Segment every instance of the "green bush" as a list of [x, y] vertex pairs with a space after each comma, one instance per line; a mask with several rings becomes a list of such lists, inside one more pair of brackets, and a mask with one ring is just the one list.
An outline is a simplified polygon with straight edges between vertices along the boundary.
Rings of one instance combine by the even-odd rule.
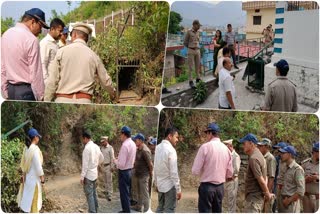
[[199, 81], [196, 85], [195, 92], [194, 90], [193, 96], [195, 97], [193, 97], [195, 101], [199, 104], [204, 102], [208, 95], [207, 90], [207, 86], [206, 88], [205, 82], [201, 81]]
[[24, 146], [18, 139], [14, 139], [10, 141], [2, 141], [1, 150], [1, 202], [2, 208], [4, 212], [15, 212], [19, 211], [16, 201], [16, 197], [19, 191], [20, 179], [21, 175], [19, 174], [20, 162]]

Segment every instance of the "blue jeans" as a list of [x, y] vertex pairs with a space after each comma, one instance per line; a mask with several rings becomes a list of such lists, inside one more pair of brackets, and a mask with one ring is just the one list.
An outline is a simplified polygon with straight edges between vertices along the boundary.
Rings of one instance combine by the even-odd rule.
[[91, 213], [97, 213], [98, 209], [98, 203], [96, 189], [96, 180], [92, 181], [86, 178], [84, 178], [84, 193], [85, 193], [88, 205], [88, 212]]
[[130, 199], [131, 181], [132, 173], [131, 169], [127, 169], [129, 170], [119, 170], [119, 180], [118, 178], [119, 186], [120, 196], [122, 211], [124, 211], [126, 213], [130, 213]]

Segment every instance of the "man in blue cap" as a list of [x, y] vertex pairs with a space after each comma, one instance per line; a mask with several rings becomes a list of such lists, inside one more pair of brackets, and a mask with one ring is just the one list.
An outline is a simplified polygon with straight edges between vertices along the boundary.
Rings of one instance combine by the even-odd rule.
[[151, 157], [151, 152], [149, 148], [145, 145], [145, 138], [143, 134], [139, 133], [133, 137], [133, 141], [134, 141], [137, 147], [136, 157], [135, 161], [134, 170], [134, 175], [132, 175], [136, 178], [137, 198], [137, 205], [134, 206], [135, 210], [142, 212], [147, 212], [149, 208], [149, 201], [150, 197], [149, 192], [149, 181], [152, 176], [153, 170], [153, 165]]
[[120, 199], [121, 201], [122, 213], [129, 213], [131, 212], [130, 207], [130, 191], [131, 187], [132, 169], [133, 169], [136, 155], [136, 146], [134, 142], [132, 141], [131, 136], [131, 130], [128, 126], [124, 126], [121, 128], [120, 139], [122, 141], [122, 145], [119, 152], [118, 159], [115, 160], [115, 163], [118, 169], [119, 175], [118, 181], [119, 183]]
[[50, 23], [50, 29], [46, 36], [40, 41], [40, 48], [42, 67], [45, 85], [48, 77], [49, 76], [48, 69], [50, 65], [54, 59], [58, 49], [59, 49], [58, 42], [62, 34], [63, 30], [65, 26], [64, 22], [60, 19], [58, 18], [54, 18]]
[[273, 189], [273, 193], [276, 194], [276, 201], [273, 206], [273, 212], [276, 212], [277, 208], [280, 206], [281, 198], [281, 190], [283, 185], [283, 181], [284, 177], [283, 176], [286, 169], [287, 168], [285, 163], [281, 161], [281, 157], [280, 154], [279, 149], [283, 148], [286, 146], [288, 146], [288, 144], [284, 142], [279, 142], [279, 143], [271, 147], [275, 150], [276, 162], [276, 171], [275, 176]]
[[222, 213], [222, 201], [224, 193], [224, 184], [226, 181], [226, 179], [232, 179], [233, 175], [232, 157], [230, 152], [226, 145], [222, 143], [219, 137], [220, 130], [219, 126], [215, 123], [210, 123], [205, 131], [207, 142], [202, 145], [199, 149], [194, 161], [192, 168], [192, 174], [200, 176], [200, 185], [198, 191], [199, 198], [198, 203], [198, 209], [199, 213], [212, 213]]
[[267, 172], [266, 162], [262, 154], [257, 147], [258, 140], [254, 134], [249, 133], [239, 141], [243, 144], [243, 149], [245, 154], [249, 155], [247, 175], [245, 182], [245, 203], [244, 212], [251, 213], [251, 212], [260, 213], [263, 211], [264, 201], [270, 201], [274, 195], [269, 191], [266, 178]]
[[45, 21], [45, 13], [38, 8], [34, 8], [25, 12], [20, 23], [18, 23], [13, 27], [7, 30], [3, 35], [1, 39], [1, 89], [2, 95], [5, 99], [20, 100], [42, 100], [44, 96], [44, 85], [43, 74], [41, 64], [39, 42], [37, 37], [41, 32], [41, 28], [49, 28]]
[[285, 213], [300, 213], [300, 200], [304, 196], [305, 190], [305, 185], [304, 170], [300, 165], [296, 163], [295, 158], [297, 154], [293, 146], [287, 146], [278, 150], [281, 154], [281, 160], [286, 163], [287, 169], [284, 175], [285, 178], [283, 183], [283, 187], [281, 191], [281, 200], [278, 212]]
[[276, 73], [277, 79], [269, 83], [267, 91], [265, 98], [265, 104], [262, 110], [269, 111], [295, 112], [298, 110], [297, 99], [296, 85], [291, 81], [287, 77], [289, 69], [289, 65], [286, 60], [282, 59], [273, 65], [276, 66]]
[[61, 37], [58, 44], [59, 48], [66, 46], [68, 43], [67, 39], [68, 37], [69, 31], [69, 27], [67, 26], [65, 27], [64, 27]]
[[318, 211], [319, 207], [319, 142], [315, 142], [312, 147], [312, 157], [307, 159], [302, 162], [302, 166], [305, 172], [305, 193], [303, 199], [303, 212], [308, 213], [314, 213]]

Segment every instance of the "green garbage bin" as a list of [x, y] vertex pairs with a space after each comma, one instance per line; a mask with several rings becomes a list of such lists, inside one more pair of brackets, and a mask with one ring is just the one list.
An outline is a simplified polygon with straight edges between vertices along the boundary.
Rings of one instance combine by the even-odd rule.
[[265, 62], [261, 59], [248, 59], [247, 69], [248, 79], [248, 85], [255, 89], [264, 91], [264, 72]]

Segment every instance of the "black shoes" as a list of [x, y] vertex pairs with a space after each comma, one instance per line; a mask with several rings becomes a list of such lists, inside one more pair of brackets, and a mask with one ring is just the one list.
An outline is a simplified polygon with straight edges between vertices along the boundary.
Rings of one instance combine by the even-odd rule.
[[201, 80], [202, 79], [198, 78], [196, 79], [196, 83], [200, 82]]
[[235, 65], [234, 68], [239, 69], [239, 67]]

